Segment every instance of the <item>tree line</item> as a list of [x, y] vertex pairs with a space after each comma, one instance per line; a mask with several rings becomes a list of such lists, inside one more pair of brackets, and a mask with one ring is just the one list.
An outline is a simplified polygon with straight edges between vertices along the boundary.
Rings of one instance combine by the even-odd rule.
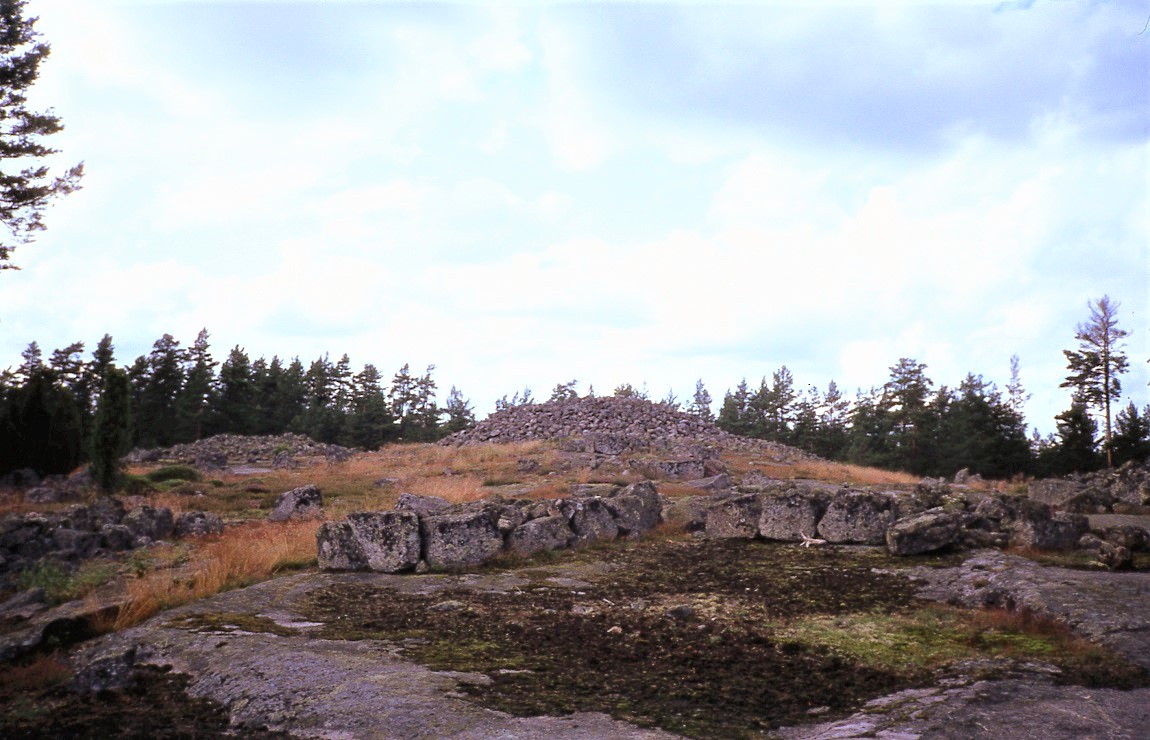
[[[923, 363], [903, 357], [890, 369], [887, 381], [848, 400], [832, 380], [824, 394], [814, 387], [798, 392], [791, 372], [784, 366], [753, 389], [744, 380], [724, 397], [716, 423], [728, 432], [787, 443], [829, 459], [935, 476], [949, 476], [964, 468], [987, 477], [1005, 478], [1024, 473], [1040, 477], [1090, 471], [1150, 457], [1150, 404], [1140, 410], [1132, 401], [1112, 414], [1122, 396], [1121, 377], [1130, 367], [1121, 342], [1129, 333], [1117, 326], [1118, 303], [1106, 296], [1088, 303], [1091, 318], [1077, 327], [1075, 349], [1064, 350], [1068, 374], [1061, 386], [1071, 390], [1070, 407], [1055, 417], [1057, 434], [1028, 436], [1023, 407], [1028, 397], [1020, 381], [1018, 356], [1011, 357], [1011, 378], [1004, 392], [978, 374], [970, 373], [955, 388], [934, 386]], [[692, 407], [705, 413], [708, 400], [700, 380]], [[1091, 411], [1102, 419], [1102, 432]]]
[[0, 447], [0, 473], [27, 466], [45, 474], [67, 472], [109, 447], [121, 455], [132, 447], [165, 447], [223, 433], [258, 435], [298, 432], [321, 442], [373, 450], [390, 441], [432, 441], [475, 423], [472, 406], [454, 386], [441, 406], [437, 399], [438, 389], [431, 365], [420, 375], [405, 364], [388, 382], [378, 368], [368, 363], [356, 373], [346, 353], [333, 363], [327, 354], [305, 366], [298, 357], [285, 361], [278, 357], [251, 359], [243, 347], [235, 346], [221, 362], [213, 357], [206, 328], [188, 348], [168, 333], [156, 340], [150, 353], [123, 367], [117, 367], [112, 337], [105, 335], [86, 359], [83, 341], [53, 351], [47, 359], [35, 341], [23, 352], [20, 366], [0, 372], [0, 437], [10, 441]]
[[[321, 442], [371, 449], [392, 441], [433, 441], [476, 422], [471, 404], [453, 385], [441, 407], [432, 365], [419, 375], [404, 364], [386, 384], [384, 375], [371, 363], [355, 372], [346, 353], [333, 363], [327, 354], [306, 365], [298, 359], [252, 358], [238, 345], [220, 362], [213, 357], [206, 328], [187, 348], [167, 333], [132, 363], [118, 368], [111, 336], [105, 335], [86, 359], [82, 341], [54, 351], [46, 359], [35, 341], [23, 352], [20, 366], [0, 372], [0, 439], [0, 473], [27, 466], [43, 473], [67, 472], [91, 458], [98, 474], [127, 449], [168, 446], [222, 433], [249, 434], [301, 433]], [[802, 391], [785, 365], [753, 387], [744, 379], [725, 394], [716, 417], [711, 396], [700, 379], [685, 410], [732, 433], [790, 444], [828, 459], [934, 476], [948, 476], [963, 468], [993, 478], [1060, 475], [1150, 458], [1150, 405], [1140, 410], [1132, 401], [1112, 414], [1121, 399], [1120, 377], [1129, 367], [1121, 342], [1128, 335], [1116, 325], [1117, 304], [1105, 297], [1089, 304], [1092, 318], [1077, 328], [1078, 348], [1066, 351], [1068, 375], [1062, 385], [1072, 390], [1069, 408], [1056, 417], [1056, 435], [1028, 434], [1023, 409], [1029, 396], [1021, 384], [1018, 357], [1011, 357], [1011, 378], [1004, 390], [971, 372], [955, 387], [935, 387], [923, 363], [904, 357], [891, 367], [886, 382], [848, 399], [832, 380], [824, 391], [809, 386]], [[496, 410], [534, 402], [530, 388], [496, 400]], [[576, 380], [556, 385], [548, 400], [577, 399]], [[616, 396], [648, 398], [647, 389], [624, 384], [613, 389]], [[670, 392], [663, 402], [678, 409], [684, 405]], [[1103, 421], [1101, 434], [1091, 410]]]

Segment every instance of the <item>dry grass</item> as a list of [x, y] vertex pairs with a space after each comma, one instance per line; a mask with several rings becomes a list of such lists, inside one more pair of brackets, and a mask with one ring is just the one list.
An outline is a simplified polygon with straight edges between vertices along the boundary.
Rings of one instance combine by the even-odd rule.
[[22, 664], [8, 664], [0, 674], [0, 689], [7, 691], [33, 691], [56, 686], [70, 680], [73, 674], [68, 662], [57, 655], [40, 655], [30, 662]]
[[319, 521], [280, 524], [258, 523], [232, 528], [219, 537], [203, 542], [186, 567], [156, 570], [128, 581], [126, 585], [126, 598], [115, 617], [111, 628], [118, 630], [127, 628], [163, 610], [234, 588], [264, 580], [283, 570], [308, 566], [315, 561], [315, 536]]

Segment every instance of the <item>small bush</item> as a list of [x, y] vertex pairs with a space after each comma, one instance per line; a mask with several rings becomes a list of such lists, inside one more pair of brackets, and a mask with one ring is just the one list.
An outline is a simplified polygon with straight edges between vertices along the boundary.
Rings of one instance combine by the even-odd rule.
[[197, 482], [201, 480], [201, 475], [195, 468], [187, 465], [168, 465], [148, 472], [144, 475], [151, 482], [158, 483], [176, 480], [183, 481]]
[[122, 491], [128, 495], [146, 495], [156, 491], [156, 487], [150, 479], [143, 475], [126, 474], [122, 478], [121, 483]]
[[82, 598], [115, 577], [118, 572], [118, 566], [113, 563], [94, 561], [86, 563], [72, 574], [61, 563], [50, 560], [42, 560], [21, 574], [18, 582], [20, 589], [42, 588], [49, 603], [56, 604]]

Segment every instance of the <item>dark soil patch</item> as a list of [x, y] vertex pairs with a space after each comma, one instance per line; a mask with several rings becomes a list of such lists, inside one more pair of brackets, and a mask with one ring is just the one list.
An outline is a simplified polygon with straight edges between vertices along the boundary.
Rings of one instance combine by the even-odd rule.
[[344, 584], [313, 592], [304, 611], [309, 618], [326, 622], [325, 638], [381, 638], [400, 642], [409, 657], [437, 669], [484, 672], [493, 680], [487, 685], [468, 684], [463, 689], [487, 706], [520, 715], [599, 711], [639, 724], [697, 736], [741, 736], [811, 719], [811, 713], [841, 715], [875, 697], [929, 681], [931, 673], [915, 667], [899, 670], [872, 668], [818, 647], [774, 638], [775, 626], [805, 615], [911, 609], [913, 590], [908, 580], [872, 569], [890, 561], [876, 550], [813, 550], [731, 540], [646, 543], [573, 554], [572, 559], [609, 560], [609, 572], [589, 584], [547, 579], [547, 567], [518, 571], [537, 578], [530, 586], [504, 594], [460, 590], [428, 596], [410, 596], [372, 586]]
[[[227, 711], [211, 701], [189, 697], [186, 691], [188, 677], [152, 667], [142, 667], [134, 670], [131, 688], [92, 694], [79, 694], [71, 691], [63, 680], [31, 691], [24, 687], [0, 686], [0, 738], [90, 738], [97, 740], [112, 738], [150, 739], [155, 738], [207, 738], [231, 736]], [[258, 738], [287, 738], [288, 734], [245, 730], [244, 736]]]

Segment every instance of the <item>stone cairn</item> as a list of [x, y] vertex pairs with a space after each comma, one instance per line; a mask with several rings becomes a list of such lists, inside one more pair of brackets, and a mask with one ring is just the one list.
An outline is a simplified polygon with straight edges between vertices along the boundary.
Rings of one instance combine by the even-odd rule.
[[143, 450], [133, 450], [124, 459], [130, 464], [163, 462], [188, 464], [204, 470], [222, 470], [232, 464], [265, 464], [275, 467], [293, 467], [297, 458], [315, 459], [321, 458], [329, 462], [341, 462], [350, 458], [354, 450], [331, 444], [319, 443], [303, 435], [294, 434], [251, 436], [223, 434], [192, 443], [176, 445], [172, 447]]
[[575, 399], [521, 405], [495, 412], [474, 426], [446, 437], [440, 444], [461, 445], [484, 443], [510, 443], [537, 440], [561, 440], [566, 451], [620, 454], [626, 452], [668, 451], [690, 445], [709, 444], [728, 450], [760, 451], [781, 462], [811, 459], [812, 455], [786, 445], [729, 434], [712, 423], [681, 411], [668, 404], [627, 397], [586, 397]]

